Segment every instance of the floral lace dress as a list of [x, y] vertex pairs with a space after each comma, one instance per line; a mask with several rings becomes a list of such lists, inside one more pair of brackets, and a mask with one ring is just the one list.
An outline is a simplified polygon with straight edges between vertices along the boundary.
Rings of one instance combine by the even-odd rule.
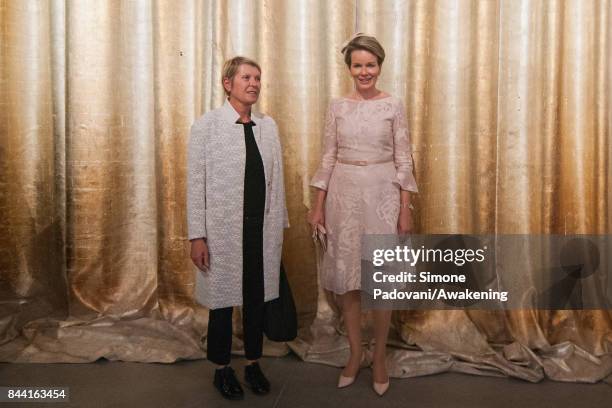
[[418, 192], [414, 175], [409, 135], [403, 104], [398, 98], [391, 96], [379, 99], [357, 100], [345, 98], [334, 99], [330, 104], [326, 119], [321, 163], [310, 185], [327, 191], [325, 210], [325, 226], [328, 235], [327, 250], [324, 256], [321, 274], [321, 283], [324, 288], [338, 294], [342, 294], [348, 291], [361, 289], [361, 239], [363, 234], [396, 234], [400, 202], [400, 189]]

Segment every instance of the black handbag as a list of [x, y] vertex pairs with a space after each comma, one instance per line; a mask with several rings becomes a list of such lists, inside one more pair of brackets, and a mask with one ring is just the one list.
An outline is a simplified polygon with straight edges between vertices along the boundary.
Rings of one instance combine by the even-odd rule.
[[279, 281], [279, 297], [265, 303], [264, 318], [264, 332], [267, 338], [273, 341], [280, 342], [284, 342], [294, 340], [297, 336], [297, 316], [295, 304], [282, 262], [281, 261]]

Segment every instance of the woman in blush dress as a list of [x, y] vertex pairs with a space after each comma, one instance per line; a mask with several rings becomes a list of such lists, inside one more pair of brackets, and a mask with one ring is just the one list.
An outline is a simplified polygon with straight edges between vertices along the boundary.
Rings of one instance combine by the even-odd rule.
[[[418, 192], [414, 177], [410, 143], [404, 105], [401, 100], [378, 89], [376, 85], [385, 55], [384, 50], [376, 38], [359, 33], [354, 36], [342, 50], [350, 74], [354, 82], [354, 91], [347, 96], [332, 100], [329, 106], [326, 119], [321, 163], [310, 184], [317, 189], [316, 200], [307, 219], [314, 229], [321, 224], [327, 231], [328, 247], [323, 259], [321, 282], [324, 288], [337, 294], [345, 323], [350, 347], [350, 357], [339, 378], [338, 388], [352, 384], [364, 359], [360, 330], [361, 312], [361, 238], [363, 234], [410, 234], [413, 225], [409, 191]], [[373, 310], [375, 345], [372, 358], [373, 388], [381, 397], [390, 386], [386, 365], [386, 347], [391, 315], [391, 310]]]

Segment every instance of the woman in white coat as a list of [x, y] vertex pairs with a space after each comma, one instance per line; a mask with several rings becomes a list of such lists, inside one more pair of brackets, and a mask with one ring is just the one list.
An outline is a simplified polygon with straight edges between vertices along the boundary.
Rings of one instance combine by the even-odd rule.
[[256, 394], [267, 394], [271, 387], [257, 363], [262, 354], [264, 303], [278, 297], [279, 275], [284, 227], [288, 227], [284, 189], [282, 155], [277, 126], [272, 118], [251, 111], [251, 106], [257, 102], [260, 90], [261, 70], [256, 62], [243, 57], [235, 57], [224, 64], [222, 81], [227, 97], [224, 105], [203, 115], [193, 123], [188, 149], [187, 206], [188, 220], [188, 236], [191, 243], [191, 258], [200, 271], [196, 275], [196, 300], [210, 309], [207, 342], [207, 358], [218, 366], [215, 372], [214, 385], [226, 399], [243, 399], [243, 392], [230, 365], [233, 306], [243, 306], [244, 348], [248, 363], [245, 369], [245, 381]]

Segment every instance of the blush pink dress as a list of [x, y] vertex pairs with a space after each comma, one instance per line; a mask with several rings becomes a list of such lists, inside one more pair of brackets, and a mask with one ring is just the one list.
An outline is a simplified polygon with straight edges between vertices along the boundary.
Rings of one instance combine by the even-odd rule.
[[397, 97], [389, 96], [380, 99], [356, 100], [345, 98], [334, 99], [330, 104], [326, 118], [321, 163], [310, 185], [327, 191], [325, 207], [325, 226], [328, 236], [328, 247], [323, 259], [321, 275], [321, 283], [324, 288], [338, 294], [343, 294], [348, 291], [361, 289], [361, 234], [396, 234], [400, 202], [400, 189], [418, 192], [413, 173], [413, 166], [408, 128], [403, 103]]

